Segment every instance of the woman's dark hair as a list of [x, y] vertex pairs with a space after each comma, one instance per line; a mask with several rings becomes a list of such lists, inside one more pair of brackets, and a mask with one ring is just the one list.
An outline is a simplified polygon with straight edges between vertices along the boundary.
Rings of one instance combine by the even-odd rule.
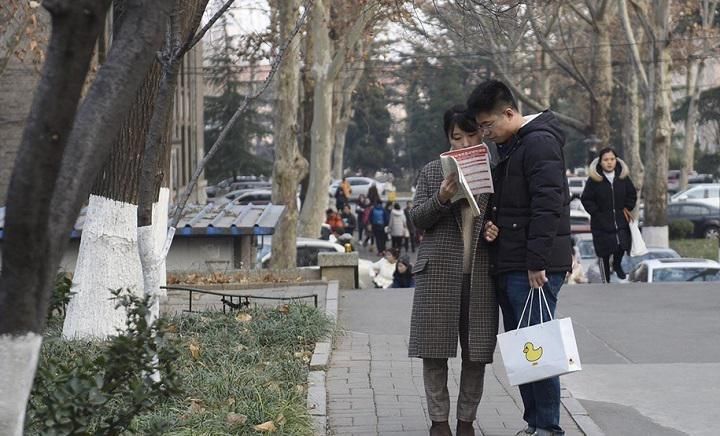
[[394, 259], [398, 259], [400, 255], [400, 250], [397, 248], [390, 248], [386, 250], [386, 251], [393, 255]]
[[604, 154], [612, 152], [617, 159], [618, 155], [614, 148], [610, 147], [605, 147], [598, 152], [598, 160], [601, 161], [604, 155]]
[[399, 203], [395, 203], [393, 207], [395, 208], [393, 209], [400, 210], [401, 210], [401, 207]]
[[478, 130], [478, 126], [474, 118], [469, 115], [467, 108], [463, 105], [456, 105], [446, 111], [443, 117], [445, 136], [448, 139], [456, 126], [465, 132], [474, 132]]

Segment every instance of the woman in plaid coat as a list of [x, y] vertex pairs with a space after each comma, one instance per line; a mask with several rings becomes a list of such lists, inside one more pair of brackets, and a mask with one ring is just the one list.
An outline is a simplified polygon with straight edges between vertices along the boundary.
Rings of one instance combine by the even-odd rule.
[[[457, 177], [443, 177], [440, 159], [427, 164], [420, 172], [413, 207], [409, 214], [414, 225], [425, 232], [413, 270], [416, 282], [412, 311], [409, 345], [409, 356], [423, 358], [423, 374], [429, 413], [433, 422], [430, 432], [432, 436], [451, 435], [448, 419], [450, 406], [447, 384], [447, 359], [456, 356], [458, 339], [462, 348], [462, 370], [457, 414], [458, 418], [457, 435], [475, 435], [472, 426], [482, 394], [485, 364], [492, 363], [498, 329], [498, 310], [493, 282], [489, 273], [488, 247], [484, 238], [483, 217], [489, 195], [481, 195], [477, 200], [482, 213], [480, 217], [474, 218], [466, 199], [451, 204], [450, 200], [457, 191]], [[444, 114], [444, 127], [451, 150], [479, 144], [482, 137], [474, 120], [467, 115], [464, 106], [456, 106]]]

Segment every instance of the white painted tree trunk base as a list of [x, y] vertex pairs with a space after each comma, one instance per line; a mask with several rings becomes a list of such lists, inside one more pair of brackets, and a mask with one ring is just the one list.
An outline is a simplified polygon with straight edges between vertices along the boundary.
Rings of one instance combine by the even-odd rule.
[[90, 198], [82, 234], [76, 269], [73, 278], [72, 297], [68, 307], [63, 329], [63, 337], [67, 339], [104, 339], [117, 334], [119, 329], [124, 329], [126, 314], [123, 308], [115, 309], [116, 303], [112, 298], [111, 290], [126, 289], [142, 296], [142, 274], [137, 243], [137, 205], [120, 202], [93, 195]]
[[22, 436], [24, 428], [24, 419], [28, 400], [33, 383], [43, 336], [32, 333], [28, 333], [21, 336], [4, 335], [0, 336], [0, 350], [2, 350], [2, 358], [0, 358], [0, 377], [3, 381], [0, 385], [0, 435], [15, 436]]
[[642, 233], [644, 241], [647, 247], [665, 248], [669, 248], [669, 243], [668, 226], [644, 226], [642, 229]]
[[[170, 193], [169, 188], [163, 187], [160, 189], [158, 202], [153, 205], [153, 230], [155, 242], [155, 250], [158, 255], [162, 252], [167, 236], [167, 232], [169, 208], [169, 203]], [[166, 260], [163, 258], [157, 270], [159, 286], [167, 286]], [[166, 290], [162, 289], [158, 292], [158, 296], [167, 296]]]

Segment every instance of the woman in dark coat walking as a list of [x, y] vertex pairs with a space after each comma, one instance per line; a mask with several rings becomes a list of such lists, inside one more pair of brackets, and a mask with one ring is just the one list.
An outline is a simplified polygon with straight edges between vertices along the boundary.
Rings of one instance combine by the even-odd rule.
[[602, 260], [602, 268], [603, 278], [606, 283], [610, 283], [610, 257], [614, 258], [612, 264], [615, 272], [620, 279], [625, 279], [626, 275], [622, 268], [621, 263], [624, 253], [630, 250], [631, 242], [628, 220], [629, 211], [633, 210], [636, 204], [637, 192], [629, 176], [629, 169], [623, 160], [618, 158], [614, 149], [608, 147], [601, 150], [598, 155], [591, 163], [588, 170], [589, 177], [581, 197], [582, 204], [591, 217], [591, 228], [596, 255]]
[[[458, 423], [456, 434], [462, 436], [475, 435], [472, 426], [482, 394], [485, 365], [492, 362], [498, 328], [498, 309], [494, 285], [489, 272], [488, 246], [483, 236], [483, 217], [489, 195], [476, 198], [482, 214], [474, 219], [468, 201], [449, 202], [457, 190], [457, 178], [450, 175], [444, 178], [439, 158], [427, 164], [420, 172], [413, 207], [408, 213], [416, 229], [425, 231], [414, 267], [416, 287], [413, 301], [409, 345], [409, 356], [423, 358], [423, 375], [429, 414], [432, 421], [430, 436], [452, 436], [448, 421], [450, 404], [447, 386], [447, 359], [456, 356], [458, 338], [462, 348], [462, 369], [457, 410]], [[467, 116], [464, 106], [457, 106], [445, 113], [444, 128], [451, 150], [478, 144], [483, 139], [473, 118]]]

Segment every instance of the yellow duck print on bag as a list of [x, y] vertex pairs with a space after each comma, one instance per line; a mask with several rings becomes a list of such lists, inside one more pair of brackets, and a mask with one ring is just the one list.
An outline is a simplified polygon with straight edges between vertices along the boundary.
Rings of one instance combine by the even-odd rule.
[[523, 353], [525, 354], [526, 358], [529, 362], [536, 362], [542, 357], [543, 351], [543, 347], [537, 347], [536, 349], [532, 342], [527, 342], [524, 346]]

